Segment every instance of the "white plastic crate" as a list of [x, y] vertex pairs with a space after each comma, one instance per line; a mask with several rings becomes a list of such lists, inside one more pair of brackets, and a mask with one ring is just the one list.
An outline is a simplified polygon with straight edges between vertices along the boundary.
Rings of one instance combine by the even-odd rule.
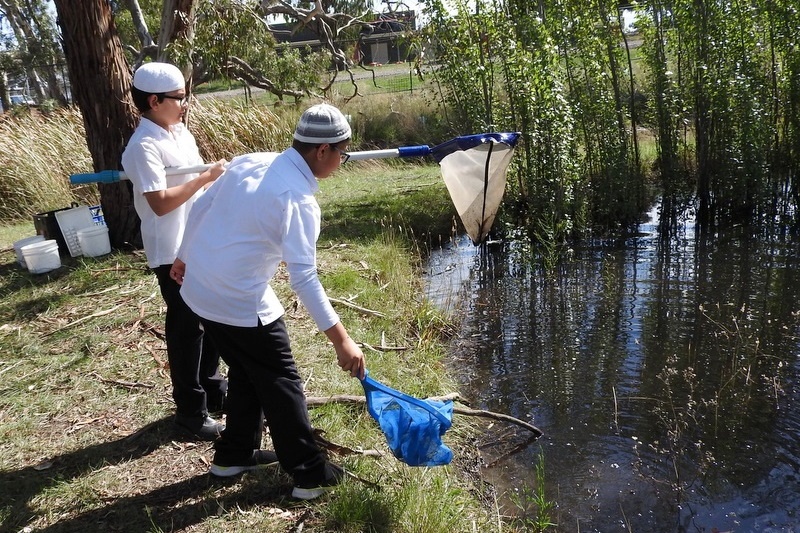
[[77, 236], [77, 231], [84, 228], [96, 226], [91, 212], [89, 206], [78, 206], [78, 207], [56, 212], [55, 215], [72, 258], [83, 254]]

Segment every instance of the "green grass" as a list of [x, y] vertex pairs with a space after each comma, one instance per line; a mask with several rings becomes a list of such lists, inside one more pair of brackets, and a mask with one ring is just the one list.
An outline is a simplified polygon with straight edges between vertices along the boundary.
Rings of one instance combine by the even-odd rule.
[[[350, 479], [332, 497], [301, 504], [288, 498], [292, 480], [277, 469], [249, 473], [231, 480], [217, 480], [206, 474], [214, 450], [206, 443], [187, 442], [174, 432], [170, 418], [173, 410], [163, 337], [163, 303], [142, 254], [116, 251], [103, 258], [62, 258], [63, 266], [49, 274], [31, 275], [17, 266], [11, 243], [33, 232], [33, 223], [22, 221], [0, 229], [0, 426], [0, 531], [42, 530], [51, 531], [287, 531], [301, 523], [304, 531], [470, 532], [495, 530], [497, 520], [482, 503], [483, 484], [471, 477], [476, 455], [469, 440], [478, 428], [476, 420], [457, 416], [444, 441], [454, 449], [456, 459], [451, 466], [426, 469], [407, 467], [388, 454], [384, 437], [362, 405], [337, 403], [310, 407], [311, 420], [330, 442], [355, 450], [380, 450], [382, 458], [349, 453], [332, 457], [369, 484]], [[359, 164], [322, 183], [319, 197], [325, 225], [319, 244], [319, 272], [330, 296], [385, 315], [381, 317], [335, 304], [352, 337], [363, 344], [370, 372], [385, 383], [419, 396], [446, 394], [456, 389], [446, 370], [448, 319], [422, 303], [417, 266], [423, 250], [414, 236], [450, 232], [452, 208], [435, 166]], [[287, 309], [287, 323], [308, 396], [326, 398], [335, 394], [362, 394], [360, 384], [338, 368], [331, 348], [290, 291], [285, 276], [279, 275], [274, 284]]]

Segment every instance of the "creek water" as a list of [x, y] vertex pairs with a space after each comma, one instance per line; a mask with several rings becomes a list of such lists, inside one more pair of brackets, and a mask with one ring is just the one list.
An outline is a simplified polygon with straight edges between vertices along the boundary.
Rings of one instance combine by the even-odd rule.
[[523, 429], [495, 421], [482, 443], [484, 477], [498, 489], [501, 512], [523, 519], [533, 517], [531, 492], [540, 486], [553, 506], [549, 513], [553, 531], [590, 532], [703, 532], [800, 531], [800, 248], [792, 234], [734, 226], [700, 237], [690, 215], [660, 233], [656, 207], [636, 234], [624, 239], [590, 241], [574, 248], [550, 277], [529, 259], [535, 251], [513, 239], [476, 248], [465, 238], [433, 252], [426, 262], [426, 297], [436, 305], [460, 317], [459, 332], [452, 341], [451, 360], [463, 394], [477, 408], [505, 413], [538, 426], [545, 435], [531, 444]]

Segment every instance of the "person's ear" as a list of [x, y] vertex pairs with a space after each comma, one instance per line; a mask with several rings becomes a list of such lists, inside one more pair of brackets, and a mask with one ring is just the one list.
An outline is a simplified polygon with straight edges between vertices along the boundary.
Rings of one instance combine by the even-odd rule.
[[157, 105], [158, 101], [158, 97], [156, 94], [152, 94], [147, 97], [147, 101], [149, 105], [149, 108], [152, 109]]

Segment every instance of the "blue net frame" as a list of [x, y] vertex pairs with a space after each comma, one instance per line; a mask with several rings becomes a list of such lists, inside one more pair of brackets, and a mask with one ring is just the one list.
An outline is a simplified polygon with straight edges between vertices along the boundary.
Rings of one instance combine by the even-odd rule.
[[365, 392], [368, 412], [378, 422], [392, 452], [397, 459], [411, 466], [436, 466], [449, 464], [453, 456], [452, 451], [442, 443], [441, 437], [452, 425], [453, 401], [422, 400], [393, 389], [367, 376], [361, 381]]

